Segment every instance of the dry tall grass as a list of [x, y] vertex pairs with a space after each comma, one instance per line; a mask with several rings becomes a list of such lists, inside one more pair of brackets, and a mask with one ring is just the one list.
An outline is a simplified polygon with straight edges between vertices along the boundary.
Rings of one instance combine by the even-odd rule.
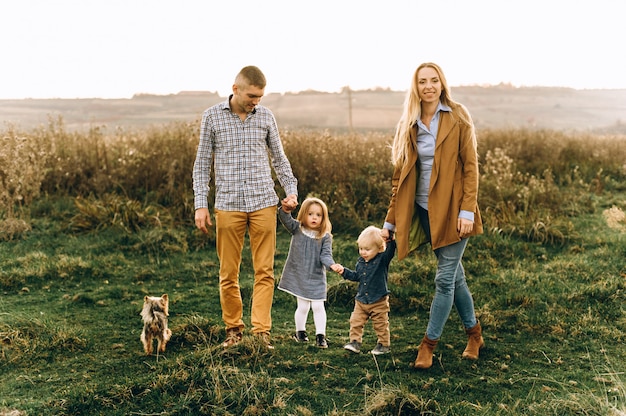
[[[130, 228], [139, 229], [137, 222], [147, 221], [156, 227], [164, 226], [160, 220], [167, 218], [167, 226], [192, 225], [193, 203], [191, 172], [198, 140], [198, 125], [179, 123], [136, 131], [118, 130], [105, 135], [106, 127], [94, 127], [84, 133], [66, 131], [62, 119], [51, 119], [48, 125], [29, 132], [5, 131], [0, 153], [3, 162], [0, 166], [0, 218], [12, 218], [16, 211], [28, 218], [27, 206], [42, 193], [46, 196], [66, 196], [77, 198], [78, 216], [73, 222], [84, 228], [96, 228], [111, 221], [110, 201], [123, 208]], [[595, 209], [593, 198], [598, 193], [624, 190], [626, 181], [626, 138], [622, 136], [594, 136], [590, 134], [512, 129], [478, 131], [478, 138], [482, 177], [479, 200], [488, 230], [537, 242], [560, 243], [577, 237], [567, 217]], [[391, 173], [390, 154], [391, 132], [362, 134], [336, 133], [328, 131], [282, 131], [284, 147], [299, 183], [300, 197], [317, 196], [327, 201], [335, 232], [356, 232], [368, 224], [383, 222], [389, 198]]]

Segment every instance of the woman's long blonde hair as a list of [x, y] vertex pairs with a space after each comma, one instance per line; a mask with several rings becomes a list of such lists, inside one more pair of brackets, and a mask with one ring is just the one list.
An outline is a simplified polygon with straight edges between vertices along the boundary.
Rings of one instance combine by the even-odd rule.
[[392, 147], [392, 162], [394, 166], [401, 167], [407, 162], [409, 153], [417, 144], [411, 143], [410, 136], [410, 132], [421, 115], [421, 102], [418, 92], [418, 74], [420, 70], [426, 67], [430, 67], [436, 71], [440, 79], [442, 88], [441, 91], [440, 102], [454, 110], [458, 108], [462, 109], [462, 111], [454, 113], [459, 115], [463, 121], [471, 124], [471, 120], [468, 113], [461, 104], [452, 100], [449, 87], [443, 71], [437, 64], [430, 62], [425, 62], [418, 66], [412, 77], [411, 86], [406, 95], [403, 108], [403, 112], [397, 125]]
[[326, 233], [331, 234], [332, 229], [332, 225], [329, 218], [328, 209], [325, 203], [318, 198], [310, 197], [305, 199], [302, 203], [299, 211], [297, 215], [297, 219], [302, 225], [304, 222], [305, 216], [308, 215], [309, 210], [312, 205], [319, 205], [322, 209], [323, 213], [323, 217], [318, 232], [317, 238], [322, 238]]

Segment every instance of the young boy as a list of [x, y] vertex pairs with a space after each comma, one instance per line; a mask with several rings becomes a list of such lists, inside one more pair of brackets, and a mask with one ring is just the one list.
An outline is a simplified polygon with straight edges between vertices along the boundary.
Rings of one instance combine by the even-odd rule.
[[395, 240], [391, 239], [386, 243], [381, 234], [381, 229], [374, 226], [369, 226], [363, 230], [357, 240], [360, 256], [356, 264], [356, 270], [351, 270], [339, 264], [331, 266], [332, 270], [342, 275], [344, 279], [359, 282], [357, 293], [355, 297], [355, 306], [350, 318], [350, 342], [343, 347], [355, 353], [360, 353], [364, 326], [370, 318], [377, 336], [377, 346], [370, 352], [375, 355], [390, 353], [389, 306], [389, 292], [387, 284], [389, 264], [395, 253], [396, 247]]

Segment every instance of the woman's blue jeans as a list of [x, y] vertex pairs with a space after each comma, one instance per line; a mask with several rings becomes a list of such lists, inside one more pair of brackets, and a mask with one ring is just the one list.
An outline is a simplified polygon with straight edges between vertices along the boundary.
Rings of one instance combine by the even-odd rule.
[[[442, 334], [444, 326], [454, 305], [465, 328], [468, 329], [474, 327], [477, 323], [473, 299], [466, 282], [464, 270], [461, 262], [464, 251], [469, 240], [465, 238], [459, 242], [434, 250], [438, 262], [435, 280], [435, 295], [431, 304], [429, 321], [426, 332], [427, 337], [432, 340], [439, 340]], [[418, 206], [420, 221], [430, 241], [430, 229], [428, 221], [428, 211]]]

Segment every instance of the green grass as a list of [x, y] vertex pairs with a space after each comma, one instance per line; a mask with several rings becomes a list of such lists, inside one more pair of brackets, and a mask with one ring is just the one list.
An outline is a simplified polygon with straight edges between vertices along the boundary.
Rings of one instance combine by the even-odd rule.
[[[392, 353], [387, 356], [355, 355], [342, 349], [347, 338], [354, 286], [329, 273], [328, 332], [330, 346], [326, 351], [292, 342], [294, 298], [276, 290], [273, 311], [273, 338], [276, 349], [268, 352], [248, 333], [241, 344], [225, 352], [220, 345], [224, 336], [218, 296], [218, 262], [211, 237], [206, 240], [191, 229], [144, 231], [132, 234], [116, 227], [88, 233], [68, 232], [66, 216], [34, 218], [31, 231], [21, 240], [0, 242], [0, 414], [57, 415], [209, 415], [433, 415], [624, 415], [626, 411], [626, 312], [626, 233], [608, 227], [600, 209], [571, 218], [579, 238], [564, 245], [541, 244], [499, 234], [488, 234], [471, 239], [464, 259], [487, 345], [476, 363], [460, 359], [466, 339], [455, 311], [450, 315], [431, 370], [419, 372], [410, 367], [427, 322], [436, 264], [428, 246], [404, 262], [393, 261], [390, 269]], [[144, 294], [157, 295], [170, 295], [170, 327], [174, 333], [164, 355], [144, 357], [139, 337], [142, 327], [139, 314]], [[352, 268], [357, 257], [355, 235], [335, 235], [334, 259]], [[241, 278], [245, 307], [244, 318], [249, 327], [251, 283], [250, 257], [245, 249]], [[276, 272], [278, 277], [288, 250], [289, 236], [279, 228]], [[598, 207], [625, 206], [623, 194], [598, 199]], [[377, 342], [370, 324], [366, 327], [363, 350], [369, 351]], [[47, 201], [49, 211], [58, 212], [69, 203]], [[181, 238], [190, 243], [186, 249], [174, 250], [171, 244]], [[312, 316], [308, 319], [309, 332], [313, 332]]]

